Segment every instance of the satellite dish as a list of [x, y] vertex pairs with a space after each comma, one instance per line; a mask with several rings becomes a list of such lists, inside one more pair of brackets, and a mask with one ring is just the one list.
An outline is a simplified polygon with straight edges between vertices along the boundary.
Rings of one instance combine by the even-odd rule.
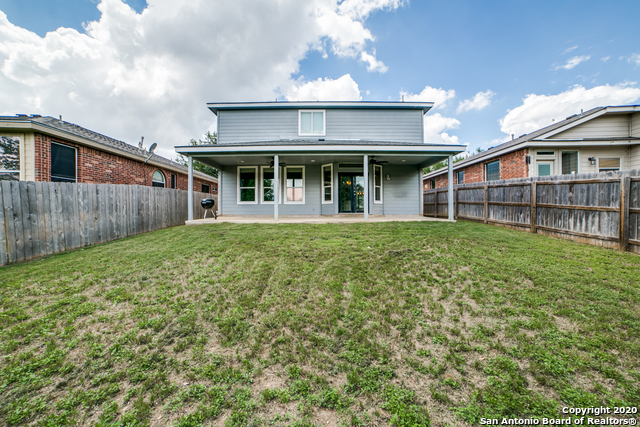
[[151, 153], [156, 149], [157, 145], [157, 143], [153, 143], [149, 148], [148, 152], [149, 151]]

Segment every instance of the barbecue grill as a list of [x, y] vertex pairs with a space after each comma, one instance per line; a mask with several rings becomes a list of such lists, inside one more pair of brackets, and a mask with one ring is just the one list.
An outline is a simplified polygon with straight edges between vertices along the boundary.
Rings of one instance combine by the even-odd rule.
[[201, 201], [201, 205], [205, 210], [204, 219], [206, 219], [207, 211], [209, 211], [209, 209], [216, 220], [217, 220], [217, 213], [214, 209], [215, 204], [215, 200], [210, 198], [206, 198], [208, 199], [202, 199]]

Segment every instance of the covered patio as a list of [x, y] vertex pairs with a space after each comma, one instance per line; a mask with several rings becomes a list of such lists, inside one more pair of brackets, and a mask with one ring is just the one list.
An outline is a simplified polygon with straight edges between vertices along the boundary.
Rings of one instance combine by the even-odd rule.
[[[218, 221], [241, 222], [341, 222], [422, 220], [422, 168], [449, 158], [449, 183], [453, 182], [451, 165], [453, 156], [465, 150], [466, 146], [456, 145], [355, 141], [308, 141], [291, 140], [260, 142], [176, 147], [176, 152], [188, 156], [189, 176], [189, 199], [193, 198], [193, 159], [219, 169]], [[344, 184], [358, 179], [358, 187], [352, 191], [358, 201], [358, 209], [345, 214]], [[291, 175], [287, 175], [287, 168], [302, 172], [302, 201], [291, 199]], [[241, 176], [241, 171], [250, 173], [252, 184], [249, 202], [241, 197], [241, 191], [246, 191]], [[453, 191], [449, 191], [449, 211], [453, 212]], [[202, 223], [202, 219], [195, 221], [190, 209], [188, 224]], [[268, 181], [264, 178], [266, 169], [270, 175]]]

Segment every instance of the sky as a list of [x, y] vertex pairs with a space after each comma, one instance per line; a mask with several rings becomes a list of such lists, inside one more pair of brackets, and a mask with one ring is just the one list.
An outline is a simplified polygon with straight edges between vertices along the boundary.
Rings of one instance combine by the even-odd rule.
[[35, 114], [54, 116], [134, 145], [144, 136], [146, 145], [157, 142], [159, 155], [175, 158], [173, 148], [216, 128], [216, 118], [206, 107], [206, 102], [292, 100], [434, 101], [435, 106], [425, 117], [425, 142], [467, 144], [469, 151], [488, 148], [596, 106], [640, 104], [640, 34], [638, 30], [639, 0], [600, 1], [452, 0], [214, 0], [0, 0], [0, 87], [2, 115]]

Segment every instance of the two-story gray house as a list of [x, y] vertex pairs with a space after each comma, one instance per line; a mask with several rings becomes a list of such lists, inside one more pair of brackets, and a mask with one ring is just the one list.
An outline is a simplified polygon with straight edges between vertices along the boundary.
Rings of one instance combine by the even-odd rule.
[[[371, 215], [422, 215], [422, 168], [464, 151], [463, 145], [429, 144], [424, 142], [423, 116], [434, 104], [425, 102], [254, 102], [210, 103], [208, 107], [218, 118], [218, 144], [207, 146], [177, 146], [176, 151], [189, 157], [190, 167], [194, 158], [219, 170], [219, 194], [218, 213], [223, 216], [273, 216], [276, 220], [281, 216], [337, 216], [345, 214], [360, 214], [366, 219]], [[188, 218], [194, 219], [191, 211]]]

